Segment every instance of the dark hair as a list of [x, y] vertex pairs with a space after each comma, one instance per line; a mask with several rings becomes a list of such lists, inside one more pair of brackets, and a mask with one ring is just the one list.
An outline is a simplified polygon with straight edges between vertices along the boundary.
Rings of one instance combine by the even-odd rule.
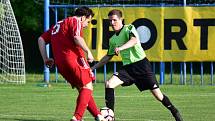
[[75, 10], [75, 16], [86, 16], [88, 18], [91, 14], [92, 18], [94, 15], [93, 11], [87, 7], [85, 6], [78, 8]]
[[122, 16], [122, 12], [121, 11], [117, 9], [115, 9], [111, 10], [108, 14], [108, 16], [117, 15], [120, 19]]

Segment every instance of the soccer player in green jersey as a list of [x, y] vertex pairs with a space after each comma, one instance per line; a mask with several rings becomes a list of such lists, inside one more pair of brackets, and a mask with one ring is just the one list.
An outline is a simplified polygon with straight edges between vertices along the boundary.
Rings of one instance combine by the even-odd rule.
[[152, 91], [151, 92], [157, 100], [161, 102], [167, 109], [169, 109], [176, 121], [183, 121], [182, 117], [181, 117], [179, 112], [176, 108], [171, 102], [167, 96], [162, 93], [160, 89], [154, 73], [153, 72], [151, 68], [151, 65], [149, 61], [146, 57], [145, 53], [141, 45], [138, 34], [134, 26], [130, 24], [128, 25], [123, 25], [122, 18], [122, 12], [119, 10], [114, 9], [109, 12], [108, 16], [110, 24], [115, 32], [115, 34], [110, 38], [109, 43], [109, 48], [107, 54], [96, 64], [92, 67], [90, 68], [93, 70], [104, 65], [105, 64], [115, 55], [120, 55], [122, 59], [123, 65], [121, 69], [117, 72], [113, 74], [111, 78], [105, 82], [106, 89], [105, 90], [105, 94], [106, 106], [114, 110], [115, 97], [114, 96], [114, 88], [120, 85], [123, 86], [129, 86], [133, 84], [135, 84], [140, 91], [148, 90]]

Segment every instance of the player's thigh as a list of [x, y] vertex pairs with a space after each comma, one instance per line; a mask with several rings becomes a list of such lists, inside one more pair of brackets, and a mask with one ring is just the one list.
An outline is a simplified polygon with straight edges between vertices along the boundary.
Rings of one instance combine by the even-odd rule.
[[106, 88], [114, 88], [122, 84], [123, 84], [123, 80], [122, 82], [117, 76], [113, 75], [110, 79], [105, 82], [106, 84]]
[[[73, 61], [65, 60], [61, 62], [64, 64], [59, 64], [57, 65], [59, 70], [59, 71], [64, 78], [73, 86], [76, 87], [81, 88], [85, 86], [86, 86], [86, 87], [91, 89], [91, 88], [93, 77], [91, 73], [90, 67], [85, 67], [88, 66], [79, 62], [82, 62], [77, 60], [79, 59], [77, 59]], [[84, 59], [83, 61], [85, 61]], [[85, 63], [87, 63], [86, 61]]]

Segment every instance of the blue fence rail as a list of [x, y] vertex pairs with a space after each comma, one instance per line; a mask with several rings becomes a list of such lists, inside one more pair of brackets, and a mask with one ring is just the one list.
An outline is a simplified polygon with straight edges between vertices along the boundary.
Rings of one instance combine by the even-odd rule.
[[[54, 23], [55, 23], [60, 19], [59, 16], [59, 10], [62, 9], [64, 14], [63, 16], [64, 18], [68, 16], [68, 9], [73, 9], [78, 7], [83, 4], [89, 7], [121, 7], [123, 4], [123, 7], [138, 7], [145, 6], [143, 7], [150, 6], [159, 6], [157, 7], [163, 6], [161, 7], [170, 6], [215, 6], [215, 1], [211, 0], [159, 0], [150, 0], [146, 1], [142, 0], [116, 0], [118, 1], [114, 3], [110, 3], [112, 2], [107, 0], [106, 1], [102, 1], [96, 0], [96, 3], [93, 3], [94, 0], [92, 0], [90, 4], [86, 1], [85, 0], [79, 1], [79, 2], [75, 0], [72, 2], [68, 0], [67, 2], [62, 3], [58, 3], [58, 1], [54, 2], [52, 1], [53, 4], [50, 4], [50, 0], [44, 0], [44, 31], [48, 30], [50, 23], [50, 13], [52, 12], [54, 15]], [[165, 84], [165, 77], [168, 73], [164, 70], [169, 70], [170, 79], [168, 83], [173, 84], [173, 79], [174, 71], [177, 70], [174, 66], [176, 64], [180, 64], [178, 73], [180, 74], [180, 79], [179, 81], [181, 85], [192, 84], [190, 85], [194, 84], [193, 77], [194, 73], [194, 69], [193, 64], [197, 62], [168, 62], [169, 63], [161, 62], [152, 62], [152, 68], [154, 72], [155, 73], [159, 73], [159, 78], [160, 84]], [[196, 67], [199, 68], [200, 76], [200, 84], [203, 85], [204, 83], [204, 64], [205, 62], [198, 62], [199, 64], [200, 63], [200, 67]], [[209, 62], [210, 67], [209, 71], [207, 69], [207, 73], [209, 72], [210, 76], [210, 85], [213, 85], [214, 71], [213, 66], [214, 68], [214, 62]], [[44, 79], [48, 84], [50, 79], [49, 76], [50, 72], [48, 68], [44, 65]], [[104, 76], [104, 80], [108, 79], [107, 78], [107, 67], [105, 64], [103, 68]], [[116, 72], [117, 68], [117, 62], [113, 62], [113, 71]], [[58, 72], [56, 67], [55, 72], [55, 79], [57, 83], [58, 77]], [[49, 54], [49, 45], [47, 45], [47, 51]], [[189, 72], [189, 84], [187, 78], [187, 76]], [[97, 74], [97, 70], [94, 70], [95, 75]], [[156, 69], [159, 69], [159, 72], [156, 72]], [[187, 72], [188, 68], [186, 67], [189, 66], [189, 71]], [[152, 2], [155, 1], [157, 2]], [[207, 64], [208, 66], [208, 61]]]

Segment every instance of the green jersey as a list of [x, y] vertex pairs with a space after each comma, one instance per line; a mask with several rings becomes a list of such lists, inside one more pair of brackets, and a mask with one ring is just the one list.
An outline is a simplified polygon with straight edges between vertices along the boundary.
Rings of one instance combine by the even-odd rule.
[[[123, 45], [129, 41], [132, 36], [136, 37], [139, 40], [139, 37], [138, 33], [133, 25], [129, 24], [130, 25], [124, 25], [124, 26], [118, 34], [115, 33], [110, 39], [109, 44], [109, 49], [107, 55], [115, 55], [115, 51], [114, 51], [116, 47], [119, 47]], [[134, 46], [124, 50], [120, 51], [120, 55], [122, 58], [123, 65], [125, 65], [133, 63], [141, 60], [145, 58], [146, 56], [146, 55], [141, 45], [140, 41], [137, 41], [139, 42]]]

